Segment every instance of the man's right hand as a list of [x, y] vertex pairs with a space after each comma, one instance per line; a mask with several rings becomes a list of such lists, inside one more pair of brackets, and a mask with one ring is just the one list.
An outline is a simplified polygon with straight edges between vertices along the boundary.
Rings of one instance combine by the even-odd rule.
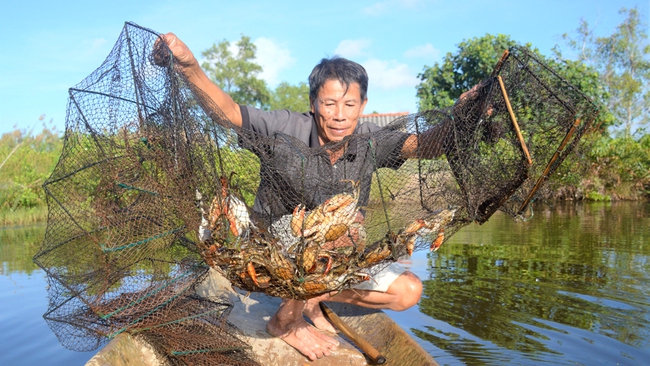
[[[166, 48], [162, 46], [162, 40], [167, 45], [175, 60], [175, 65], [180, 67], [180, 71], [184, 74], [188, 81], [208, 96], [216, 105], [221, 110], [216, 113], [220, 115], [222, 111], [232, 124], [242, 127], [242, 118], [239, 105], [233, 101], [233, 99], [213, 82], [209, 78], [201, 68], [197, 60], [192, 52], [183, 41], [180, 40], [175, 34], [170, 32], [159, 37], [154, 44], [154, 54], [153, 52], [154, 63], [160, 66], [168, 66], [170, 61], [170, 55]], [[206, 112], [210, 113], [213, 111], [207, 110]]]
[[[195, 68], [200, 68], [197, 60], [191, 51], [184, 42], [179, 39], [175, 34], [171, 32], [160, 36], [160, 37], [167, 45], [171, 51], [175, 59], [176, 63], [186, 71], [192, 70]], [[163, 65], [168, 62], [168, 55], [164, 54], [159, 44], [160, 40], [156, 40], [155, 46], [157, 50], [155, 60], [156, 64]]]

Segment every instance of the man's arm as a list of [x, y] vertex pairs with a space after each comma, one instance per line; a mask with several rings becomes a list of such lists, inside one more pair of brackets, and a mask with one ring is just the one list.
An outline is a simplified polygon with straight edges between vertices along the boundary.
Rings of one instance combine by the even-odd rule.
[[[413, 158], [432, 159], [441, 156], [444, 152], [444, 142], [445, 138], [449, 132], [451, 125], [451, 120], [447, 119], [430, 128], [421, 134], [419, 140], [416, 135], [410, 135], [401, 148], [401, 157], [406, 158]], [[471, 89], [461, 94], [455, 105], [451, 108], [461, 108], [468, 101], [474, 100], [479, 97], [479, 88], [483, 87], [485, 82], [481, 82], [472, 87]], [[488, 110], [488, 115], [492, 112]]]
[[417, 135], [410, 135], [403, 144], [400, 156], [407, 159], [411, 158], [432, 159], [441, 156], [444, 152], [444, 140], [449, 130], [450, 123], [446, 120], [441, 123], [437, 124], [421, 134], [419, 140]]
[[235, 125], [241, 127], [242, 125], [242, 117], [239, 105], [226, 93], [213, 82], [209, 78], [201, 68], [197, 60], [189, 48], [177, 37], [171, 32], [161, 36], [171, 51], [177, 63], [188, 80], [190, 82], [208, 96], [223, 112], [230, 121]]

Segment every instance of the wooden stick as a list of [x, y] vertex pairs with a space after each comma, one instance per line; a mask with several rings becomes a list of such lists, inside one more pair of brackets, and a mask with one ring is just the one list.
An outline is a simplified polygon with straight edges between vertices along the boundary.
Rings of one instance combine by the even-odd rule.
[[520, 207], [518, 214], [522, 213], [532, 198], [532, 197], [539, 188], [540, 186], [547, 177], [552, 166], [559, 156], [564, 149], [566, 145], [577, 128], [580, 124], [580, 120], [578, 117], [575, 121], [570, 130], [568, 131], [560, 145], [552, 157], [549, 161], [544, 171], [537, 181], [535, 185], [525, 200]]
[[514, 113], [512, 108], [502, 79], [499, 74], [497, 77], [508, 111], [515, 130], [517, 136], [523, 151], [526, 156], [529, 165], [531, 165], [532, 161], [528, 150]]
[[372, 361], [378, 364], [383, 364], [386, 362], [386, 358], [379, 353], [376, 349], [356, 332], [348, 326], [326, 305], [322, 301], [319, 304], [322, 311], [328, 319], [333, 324], [348, 338], [354, 342]]
[[507, 49], [503, 52], [502, 56], [495, 66], [491, 74], [491, 77], [493, 77], [497, 75], [500, 71], [503, 64], [510, 54], [508, 49]]

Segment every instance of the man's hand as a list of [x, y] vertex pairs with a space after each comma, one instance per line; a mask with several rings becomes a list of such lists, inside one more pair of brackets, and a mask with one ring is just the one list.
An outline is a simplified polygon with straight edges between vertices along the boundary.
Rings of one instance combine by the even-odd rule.
[[[488, 79], [486, 79], [473, 86], [471, 89], [461, 94], [458, 99], [454, 105], [453, 109], [460, 111], [464, 108], [466, 103], [473, 101], [479, 98], [481, 94], [481, 89], [489, 86], [491, 81]], [[486, 112], [488, 116], [492, 115], [493, 111], [492, 105], [488, 105]]]
[[184, 72], [193, 70], [200, 67], [199, 63], [185, 43], [180, 40], [175, 34], [171, 32], [160, 36], [160, 38], [154, 43], [154, 61], [157, 65], [164, 66], [168, 65], [170, 60], [170, 56], [166, 48], [161, 45], [161, 39], [165, 43], [171, 52], [176, 62], [184, 71]]
[[[174, 58], [176, 66], [180, 67], [180, 71], [184, 74], [188, 81], [205, 94], [216, 104], [219, 110], [213, 111], [209, 105], [205, 111], [209, 114], [216, 111], [219, 116], [222, 111], [232, 124], [242, 127], [242, 118], [239, 105], [213, 82], [209, 78], [201, 68], [197, 60], [187, 45], [178, 38], [175, 34], [170, 32], [159, 37], [154, 44], [153, 60], [156, 65], [163, 66], [169, 66], [171, 59], [170, 51]], [[168, 47], [163, 47], [165, 43]]]
[[458, 99], [456, 103], [465, 101], [468, 99], [476, 99], [478, 96], [478, 88], [482, 86], [482, 82], [477, 84], [476, 84], [469, 90], [461, 94]]

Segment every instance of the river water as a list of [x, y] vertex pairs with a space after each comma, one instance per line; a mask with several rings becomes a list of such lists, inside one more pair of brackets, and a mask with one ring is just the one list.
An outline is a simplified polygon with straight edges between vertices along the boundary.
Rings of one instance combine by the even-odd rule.
[[[416, 252], [409, 266], [424, 282], [424, 295], [418, 305], [404, 312], [386, 312], [441, 364], [458, 365], [546, 364], [551, 365], [640, 365], [650, 361], [650, 203], [536, 204], [532, 218], [524, 222], [516, 222], [503, 214], [496, 214], [484, 225], [471, 225], [460, 230], [435, 253]], [[40, 245], [46, 226], [34, 226], [26, 228], [0, 228], [0, 365], [83, 365], [95, 352], [80, 353], [67, 350], [61, 346], [42, 318], [47, 306], [45, 274], [30, 261]]]

